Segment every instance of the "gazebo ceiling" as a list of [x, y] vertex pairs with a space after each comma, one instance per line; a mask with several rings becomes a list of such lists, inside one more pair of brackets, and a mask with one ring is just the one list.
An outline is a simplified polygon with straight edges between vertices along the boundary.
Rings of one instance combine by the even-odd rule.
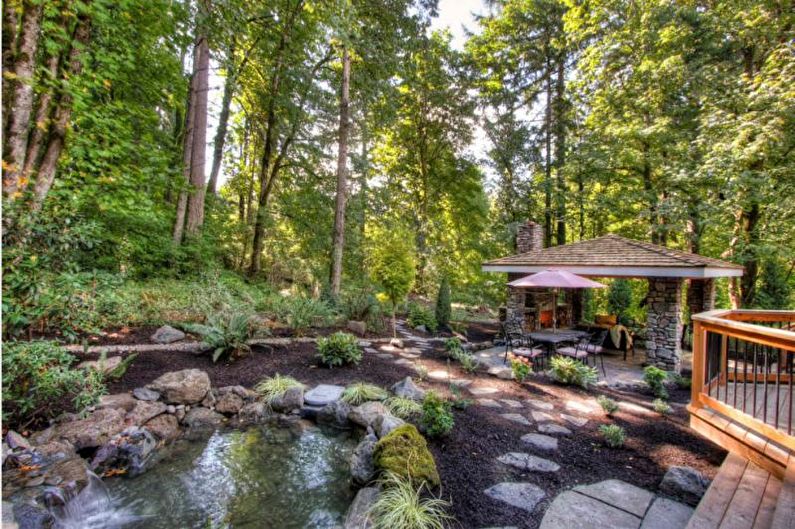
[[581, 275], [599, 277], [670, 277], [693, 278], [735, 277], [743, 275], [743, 267], [734, 263], [676, 250], [645, 242], [638, 241], [611, 234], [602, 237], [528, 252], [505, 257], [487, 262], [482, 265], [483, 271], [490, 272], [532, 273], [552, 268], [564, 270]]

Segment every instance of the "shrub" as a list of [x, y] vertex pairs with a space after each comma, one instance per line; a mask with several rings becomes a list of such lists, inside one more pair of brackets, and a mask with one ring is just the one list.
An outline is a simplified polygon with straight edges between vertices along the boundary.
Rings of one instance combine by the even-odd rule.
[[414, 247], [410, 244], [413, 239], [408, 233], [392, 227], [378, 229], [374, 235], [373, 240], [377, 241], [369, 255], [371, 260], [370, 269], [374, 279], [382, 286], [392, 305], [393, 336], [396, 335], [395, 314], [397, 304], [403, 301], [414, 283], [416, 272]]
[[622, 427], [612, 424], [614, 425], [602, 425], [599, 427], [599, 431], [604, 438], [607, 445], [613, 448], [617, 448], [623, 446], [626, 438], [625, 432]]
[[437, 297], [435, 311], [435, 319], [438, 326], [444, 328], [449, 325], [451, 314], [451, 301], [449, 280], [446, 275], [442, 277]]
[[255, 391], [261, 395], [264, 401], [270, 404], [277, 399], [283, 396], [287, 390], [296, 387], [304, 387], [304, 385], [292, 377], [277, 375], [267, 378], [259, 382], [255, 387]]
[[380, 313], [380, 306], [374, 294], [370, 289], [364, 288], [357, 288], [344, 291], [339, 302], [339, 307], [343, 315], [346, 320], [366, 321], [375, 315]]
[[614, 279], [610, 285], [608, 292], [608, 309], [612, 314], [616, 314], [619, 323], [626, 323], [626, 315], [632, 304], [632, 290], [630, 282], [626, 279]]
[[644, 370], [643, 379], [654, 395], [659, 398], [666, 399], [668, 398], [668, 393], [664, 385], [664, 382], [667, 377], [667, 372], [654, 366], [647, 366]]
[[407, 323], [413, 328], [423, 326], [431, 333], [435, 333], [438, 326], [435, 316], [430, 310], [418, 304], [411, 304], [409, 308], [409, 313], [407, 319]]
[[409, 398], [396, 396], [390, 398], [385, 401], [386, 406], [392, 414], [402, 419], [407, 420], [418, 417], [422, 413], [423, 409], [421, 403]]
[[619, 406], [614, 400], [607, 397], [601, 394], [597, 399], [598, 404], [602, 407], [606, 415], [610, 416], [614, 414], [618, 410]]
[[521, 383], [529, 376], [530, 370], [530, 366], [522, 361], [516, 360], [511, 360], [511, 367], [513, 374], [514, 379]]
[[439, 498], [427, 498], [423, 496], [422, 485], [416, 489], [412, 482], [388, 471], [380, 481], [384, 490], [379, 494], [378, 498], [369, 511], [373, 519], [373, 529], [443, 529], [446, 522], [453, 518], [444, 511], [451, 504]]
[[597, 381], [598, 375], [596, 368], [588, 366], [577, 360], [568, 357], [556, 356], [550, 360], [550, 372], [553, 379], [562, 384], [573, 384], [586, 388]]
[[690, 389], [692, 384], [691, 378], [685, 377], [678, 373], [674, 372], [670, 374], [669, 378], [675, 383], [678, 388], [683, 389]]
[[334, 319], [335, 314], [332, 308], [324, 301], [302, 296], [290, 296], [281, 298], [281, 301], [276, 303], [276, 317], [281, 321], [285, 323], [299, 335], [314, 325], [325, 325], [331, 323]]
[[460, 339], [456, 337], [453, 337], [445, 340], [445, 350], [448, 354], [448, 356], [453, 356], [457, 350], [458, 351], [463, 350], [462, 344]]
[[469, 399], [463, 397], [461, 388], [456, 385], [451, 383], [449, 387], [452, 397], [450, 401], [452, 408], [459, 409], [466, 409], [471, 405], [473, 401]]
[[409, 480], [415, 485], [426, 483], [432, 486], [437, 486], [440, 482], [438, 473], [434, 459], [427, 446], [427, 442], [414, 425], [404, 424], [395, 429], [379, 440], [376, 444], [373, 455], [374, 466], [383, 471], [392, 473], [402, 478]]
[[337, 332], [326, 338], [319, 338], [317, 342], [318, 356], [322, 363], [330, 367], [343, 365], [351, 363], [358, 364], [362, 358], [362, 352], [359, 347], [357, 338], [353, 335], [345, 332]]
[[[87, 407], [94, 404], [105, 391], [101, 373], [93, 370], [85, 371], [73, 368], [75, 357], [62, 349], [52, 342], [42, 341], [32, 342], [5, 342], [2, 354], [2, 391], [4, 420], [15, 425], [25, 426], [36, 421], [49, 419], [65, 411], [63, 407], [64, 398], [70, 398], [76, 411], [81, 412]], [[20, 424], [24, 419], [26, 424]]]
[[460, 363], [462, 368], [465, 372], [470, 373], [474, 373], [480, 365], [478, 360], [471, 354], [467, 352], [462, 351], [455, 359]]
[[430, 391], [425, 394], [422, 405], [423, 415], [422, 413], [421, 423], [429, 436], [434, 437], [447, 435], [452, 429], [454, 425], [454, 419], [451, 410], [451, 404], [434, 392]]
[[427, 378], [429, 370], [424, 365], [418, 364], [414, 368], [416, 373], [419, 380], [419, 381], [423, 381]]
[[228, 309], [208, 316], [206, 325], [190, 324], [184, 326], [187, 331], [201, 335], [204, 343], [212, 350], [212, 359], [214, 363], [223, 358], [235, 359], [247, 355], [250, 351], [250, 346], [246, 343], [252, 332], [251, 325], [252, 317], [248, 312], [232, 311]]
[[664, 400], [660, 398], [656, 398], [652, 403], [653, 409], [661, 415], [667, 415], [671, 413], [672, 409], [670, 405]]
[[350, 404], [355, 406], [370, 401], [381, 401], [387, 399], [388, 395], [387, 391], [382, 388], [372, 384], [358, 382], [347, 386], [343, 392], [342, 399]]

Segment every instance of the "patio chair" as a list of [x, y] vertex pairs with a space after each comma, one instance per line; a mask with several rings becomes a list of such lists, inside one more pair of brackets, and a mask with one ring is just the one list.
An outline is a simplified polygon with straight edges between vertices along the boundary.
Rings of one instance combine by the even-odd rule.
[[585, 335], [573, 346], [566, 346], [557, 348], [556, 353], [560, 355], [570, 357], [582, 361], [586, 363], [589, 355], [587, 348], [593, 335]]
[[520, 325], [513, 323], [505, 322], [502, 326], [502, 332], [505, 339], [505, 345], [504, 364], [507, 364], [507, 355], [509, 351], [515, 355], [529, 358], [534, 360], [534, 366], [537, 358], [543, 357], [544, 353], [542, 349], [534, 347], [531, 341], [523, 331]]
[[596, 358], [599, 358], [603, 374], [606, 378], [606, 371], [604, 365], [604, 361], [603, 354], [605, 350], [604, 346], [608, 333], [607, 329], [593, 335], [585, 347], [585, 349], [589, 356], [593, 357], [594, 368], [596, 365]]

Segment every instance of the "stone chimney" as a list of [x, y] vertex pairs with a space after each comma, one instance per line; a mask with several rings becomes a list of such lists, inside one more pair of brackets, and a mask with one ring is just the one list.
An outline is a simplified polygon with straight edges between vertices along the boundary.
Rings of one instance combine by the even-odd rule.
[[540, 225], [532, 221], [528, 221], [527, 223], [518, 226], [516, 237], [516, 243], [517, 253], [524, 253], [543, 249], [543, 227]]

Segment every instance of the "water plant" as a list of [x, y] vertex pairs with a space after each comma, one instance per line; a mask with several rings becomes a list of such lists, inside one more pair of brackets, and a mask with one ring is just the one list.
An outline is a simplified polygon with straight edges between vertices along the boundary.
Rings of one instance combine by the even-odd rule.
[[446, 501], [436, 497], [426, 497], [423, 492], [424, 484], [416, 488], [411, 481], [388, 471], [380, 480], [383, 490], [369, 512], [373, 519], [373, 529], [443, 529], [447, 523], [453, 519], [446, 511], [450, 504]]
[[598, 380], [598, 371], [593, 367], [588, 366], [581, 362], [572, 358], [560, 356], [556, 356], [550, 359], [550, 374], [554, 380], [560, 383], [577, 385], [586, 389]]
[[428, 391], [423, 399], [422, 408], [423, 412], [421, 422], [427, 434], [432, 437], [444, 436], [448, 434], [454, 426], [454, 419], [451, 410], [452, 404], [440, 396], [436, 392]]
[[362, 356], [362, 352], [358, 345], [358, 341], [356, 337], [349, 333], [341, 332], [337, 332], [328, 337], [317, 339], [318, 356], [322, 363], [330, 367], [339, 366], [352, 363], [357, 365], [361, 360]]
[[277, 374], [272, 377], [264, 379], [257, 384], [254, 389], [258, 393], [262, 396], [264, 401], [270, 404], [277, 399], [283, 396], [286, 391], [294, 387], [305, 387], [302, 383], [291, 377]]
[[370, 401], [381, 401], [388, 398], [388, 392], [379, 386], [361, 382], [350, 384], [345, 389], [342, 396], [342, 400], [354, 406]]
[[599, 432], [604, 438], [607, 445], [613, 448], [621, 447], [625, 442], [626, 437], [625, 430], [620, 426], [613, 424], [609, 425], [601, 425], [599, 428]]

